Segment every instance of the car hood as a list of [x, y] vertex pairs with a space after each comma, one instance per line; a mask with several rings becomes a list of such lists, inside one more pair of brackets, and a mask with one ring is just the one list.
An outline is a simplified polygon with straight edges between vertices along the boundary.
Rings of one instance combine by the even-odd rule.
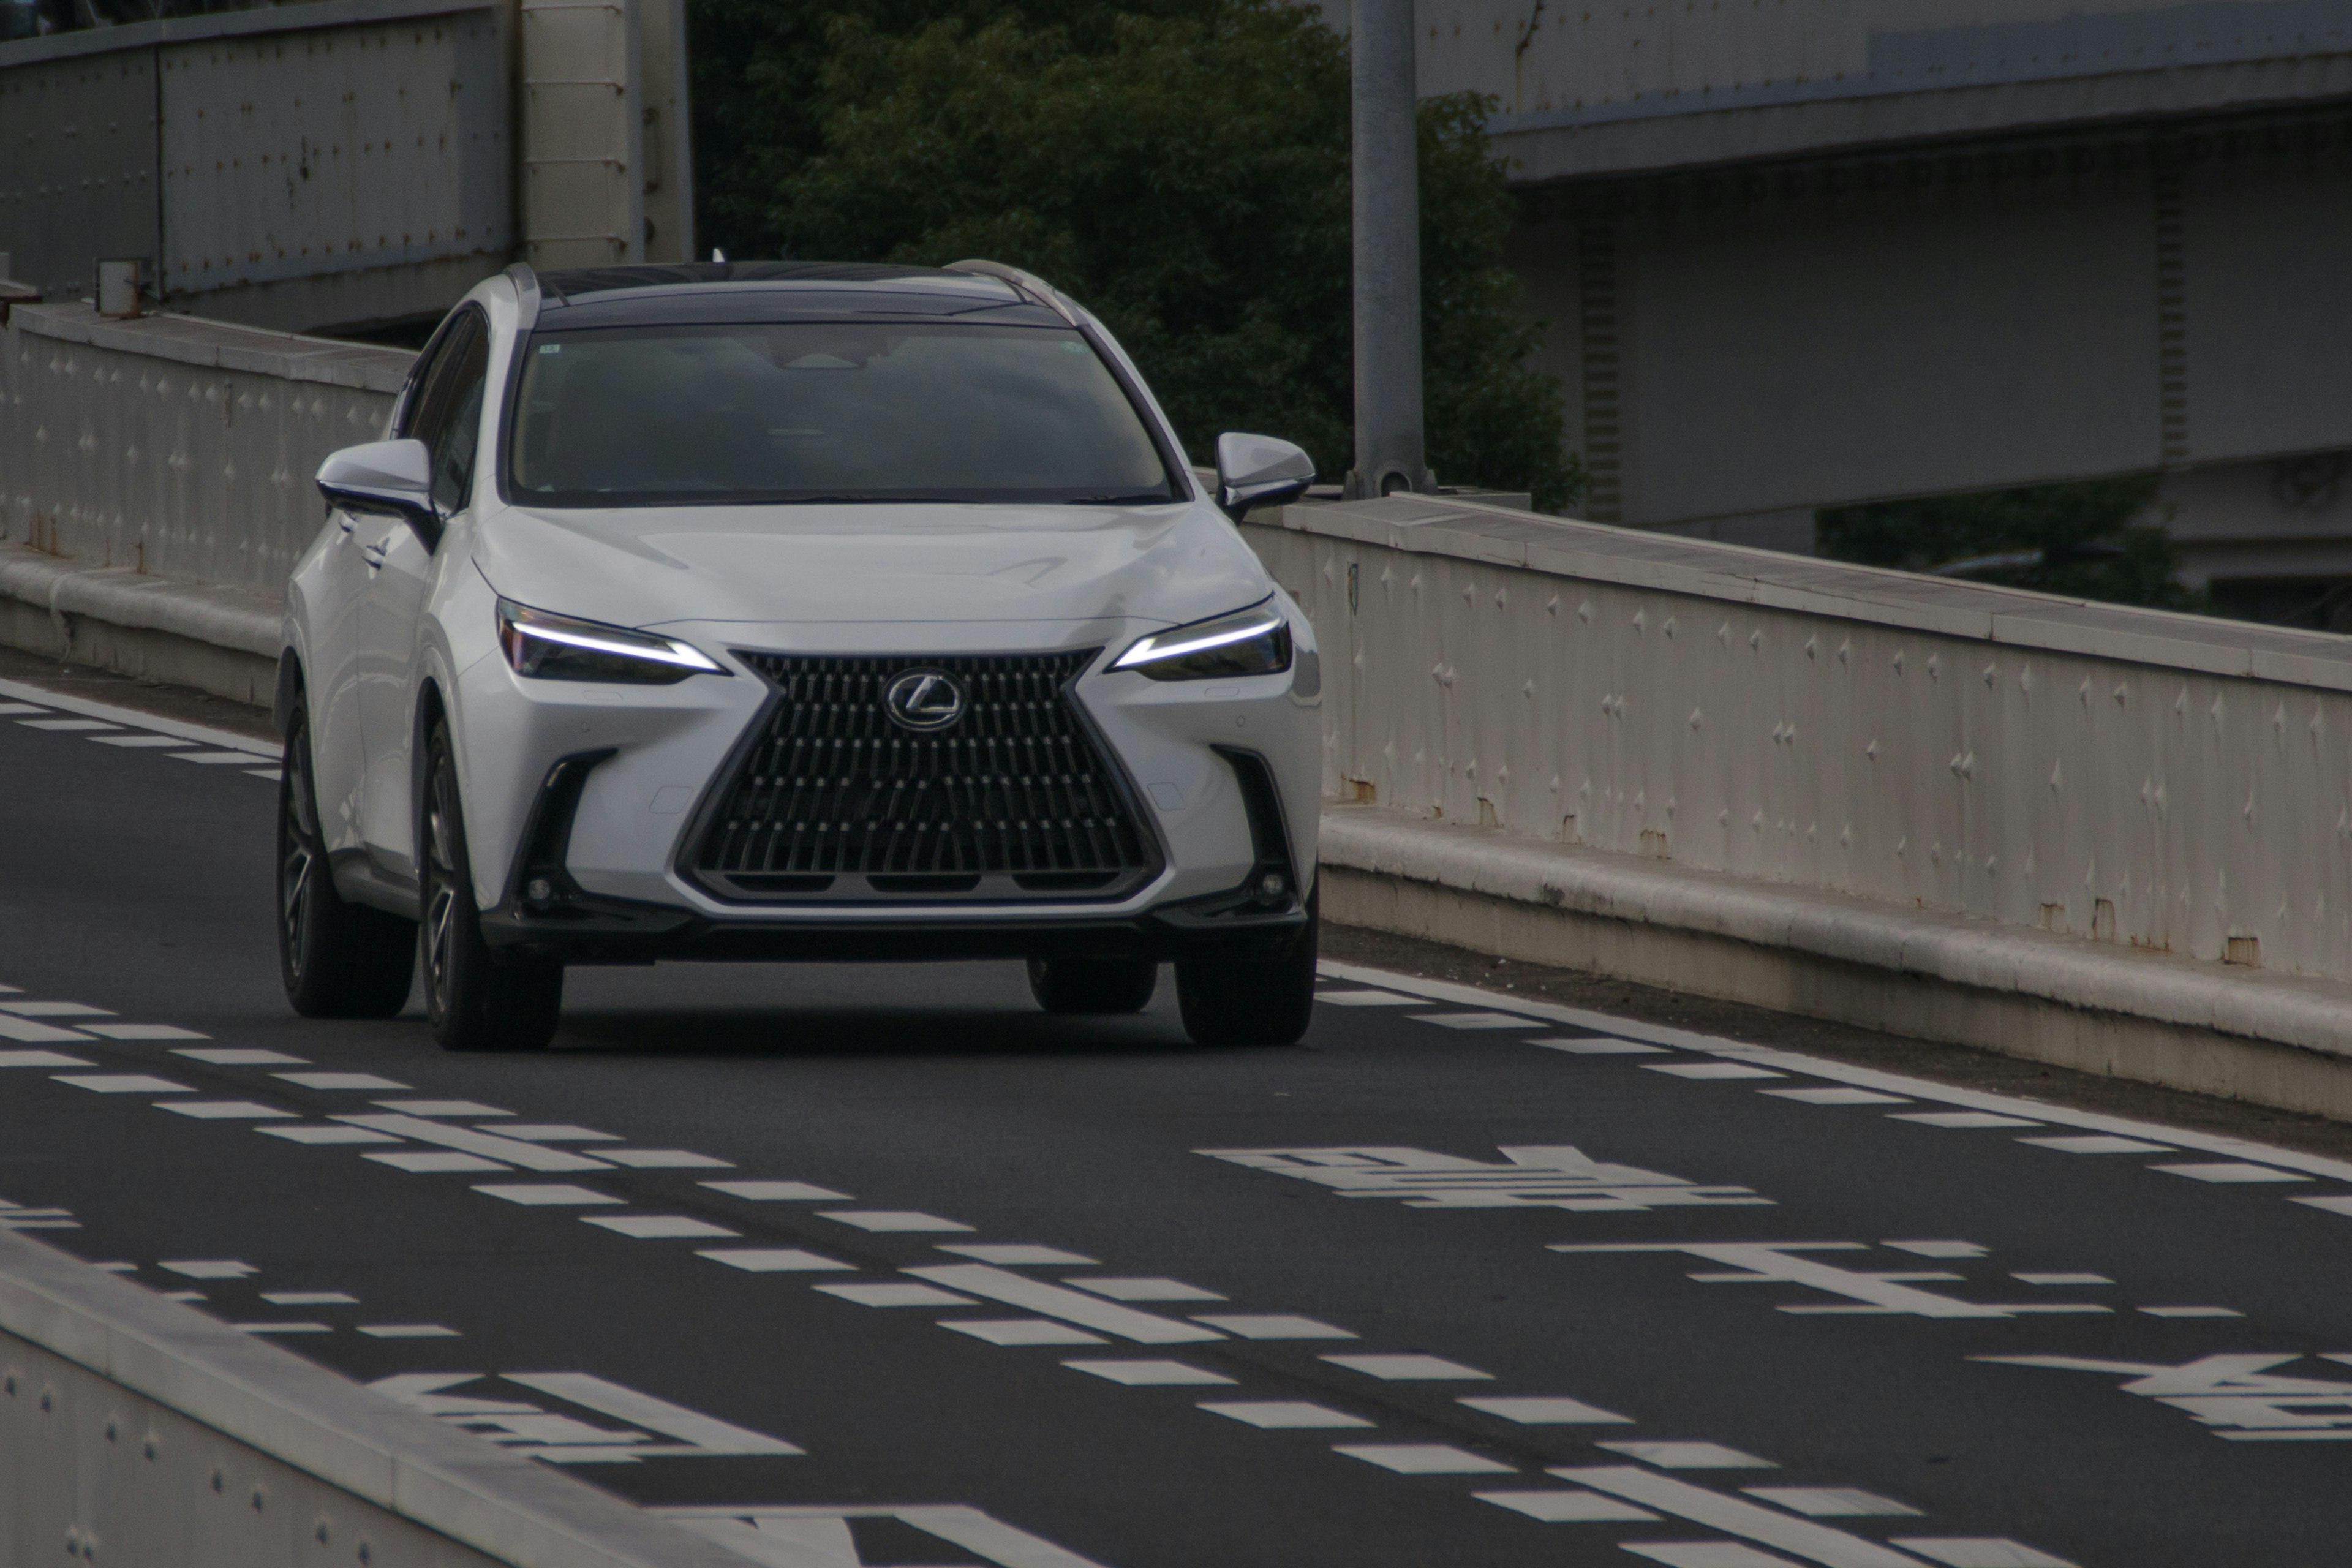
[[677, 507], [551, 510], [507, 507], [481, 521], [473, 553], [486, 579], [505, 597], [552, 612], [641, 628], [677, 623], [1080, 621], [1113, 616], [1173, 625], [1218, 614], [1262, 599], [1273, 586], [1254, 553], [1213, 505], [1202, 501], [1129, 509], [1059, 506], [899, 504]]

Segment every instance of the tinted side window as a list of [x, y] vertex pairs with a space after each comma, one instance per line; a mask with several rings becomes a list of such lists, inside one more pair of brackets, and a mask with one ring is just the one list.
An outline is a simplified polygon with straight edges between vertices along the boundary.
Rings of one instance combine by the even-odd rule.
[[430, 340], [413, 364], [404, 389], [393, 434], [394, 438], [416, 437], [422, 423], [428, 386], [437, 371], [448, 361], [452, 348], [457, 345], [472, 318], [470, 312], [447, 324]]
[[435, 499], [446, 511], [463, 508], [469, 495], [486, 383], [488, 335], [478, 314], [470, 313], [457, 323], [427, 371], [418, 396], [417, 413], [407, 434], [425, 444], [431, 455]]

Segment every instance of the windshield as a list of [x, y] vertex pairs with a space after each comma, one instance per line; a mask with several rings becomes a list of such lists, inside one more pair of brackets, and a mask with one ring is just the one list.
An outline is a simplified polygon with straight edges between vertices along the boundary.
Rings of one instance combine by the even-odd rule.
[[1081, 334], [1072, 330], [939, 323], [810, 322], [732, 325], [667, 325], [535, 333], [528, 342], [509, 450], [510, 500], [554, 506], [800, 501], [1166, 501], [1181, 496], [1126, 392]]

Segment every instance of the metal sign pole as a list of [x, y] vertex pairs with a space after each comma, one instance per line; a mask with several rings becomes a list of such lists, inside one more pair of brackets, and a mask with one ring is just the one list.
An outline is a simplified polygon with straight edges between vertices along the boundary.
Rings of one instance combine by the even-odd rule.
[[1353, 327], [1356, 462], [1345, 483], [1350, 499], [1433, 488], [1424, 453], [1417, 168], [1414, 0], [1352, 0], [1350, 32], [1353, 158]]

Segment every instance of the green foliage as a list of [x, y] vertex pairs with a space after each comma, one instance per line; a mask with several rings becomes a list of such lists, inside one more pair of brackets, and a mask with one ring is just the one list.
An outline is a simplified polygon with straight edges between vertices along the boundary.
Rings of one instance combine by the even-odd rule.
[[2179, 584], [2179, 552], [2161, 527], [2144, 520], [2154, 500], [2158, 483], [2152, 477], [2089, 481], [1827, 510], [1818, 516], [1817, 548], [1825, 557], [1917, 571], [2014, 552], [2043, 551], [2046, 563], [1986, 567], [1963, 574], [1975, 580], [2000, 582], [2060, 595], [2105, 602], [2191, 610], [2205, 609], [2204, 599]]
[[[1332, 479], [1350, 466], [1349, 83], [1345, 44], [1307, 11], [1266, 0], [1150, 0], [1113, 11], [1096, 0], [1045, 0], [1018, 16], [995, 0], [862, 0], [825, 23], [783, 14], [780, 0], [695, 0], [705, 231], [732, 255], [775, 254], [930, 264], [980, 255], [1040, 272], [1088, 303], [1133, 353], [1198, 460], [1222, 429], [1257, 429], [1300, 441]], [[1500, 261], [1512, 203], [1482, 128], [1487, 104], [1461, 95], [1423, 104], [1421, 121], [1427, 425], [1431, 465], [1444, 481], [1534, 489], [1538, 505], [1557, 510], [1572, 500], [1580, 476], [1560, 451], [1561, 407], [1555, 384], [1524, 366], [1540, 331], [1519, 316], [1517, 282]]]

